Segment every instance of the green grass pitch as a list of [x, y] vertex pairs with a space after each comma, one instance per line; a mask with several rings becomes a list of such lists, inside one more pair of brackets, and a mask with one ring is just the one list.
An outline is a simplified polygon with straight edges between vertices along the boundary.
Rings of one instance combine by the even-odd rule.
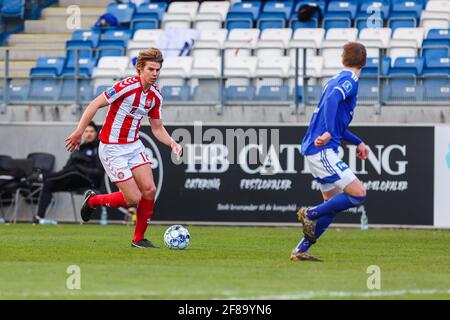
[[[289, 261], [289, 254], [299, 240], [300, 228], [268, 227], [215, 227], [187, 226], [191, 235], [191, 245], [187, 250], [179, 251], [170, 250], [164, 247], [162, 236], [167, 226], [151, 225], [146, 236], [162, 247], [158, 249], [131, 249], [130, 242], [134, 227], [122, 225], [60, 225], [50, 226], [20, 224], [16, 225], [0, 225], [0, 299], [234, 299], [438, 299], [450, 299], [450, 232], [443, 230], [383, 230], [329, 229], [311, 250], [312, 254], [325, 261], [321, 263]], [[367, 288], [368, 273], [367, 268], [372, 265], [379, 266], [381, 273], [381, 289], [372, 291]], [[67, 279], [72, 275], [67, 273], [67, 268], [72, 265], [79, 266], [81, 289], [71, 290], [66, 287]]]

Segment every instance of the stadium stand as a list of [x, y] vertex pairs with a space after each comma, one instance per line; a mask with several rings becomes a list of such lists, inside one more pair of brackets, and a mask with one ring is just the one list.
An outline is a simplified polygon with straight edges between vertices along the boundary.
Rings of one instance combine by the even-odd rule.
[[[379, 0], [317, 1], [313, 2], [322, 12], [314, 14], [310, 21], [299, 21], [297, 11], [309, 1], [145, 1], [137, 5], [124, 1], [120, 3], [104, 0], [83, 1], [83, 18], [80, 27], [71, 32], [61, 21], [67, 7], [77, 1], [59, 1], [59, 7], [44, 8], [41, 20], [24, 20], [25, 33], [11, 35], [8, 40], [9, 58], [9, 75], [22, 81], [11, 80], [10, 85], [3, 85], [2, 98], [14, 103], [31, 101], [35, 103], [59, 100], [68, 103], [73, 99], [86, 102], [120, 78], [135, 74], [135, 61], [139, 51], [152, 46], [159, 46], [166, 56], [159, 84], [169, 103], [219, 102], [256, 101], [260, 103], [313, 103], [320, 97], [321, 87], [326, 81], [342, 68], [341, 60], [342, 46], [349, 41], [359, 41], [367, 46], [369, 61], [360, 78], [360, 101], [364, 104], [386, 103], [407, 104], [448, 104], [450, 44], [450, 1], [433, 0], [427, 1]], [[97, 19], [107, 12], [117, 17], [120, 26], [101, 29], [93, 27]], [[180, 43], [184, 45], [167, 48], [167, 43]], [[0, 67], [4, 73], [4, 62]], [[29, 90], [25, 96], [22, 90]]]

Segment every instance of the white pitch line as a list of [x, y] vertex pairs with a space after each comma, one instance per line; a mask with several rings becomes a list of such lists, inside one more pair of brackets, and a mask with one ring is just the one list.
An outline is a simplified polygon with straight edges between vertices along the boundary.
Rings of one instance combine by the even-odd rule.
[[182, 295], [214, 295], [216, 300], [223, 300], [219, 296], [224, 296], [229, 300], [291, 300], [304, 299], [327, 298], [363, 298], [386, 297], [397, 297], [409, 294], [420, 295], [446, 294], [450, 295], [450, 290], [426, 289], [428, 290], [414, 289], [410, 290], [374, 291], [361, 292], [341, 291], [306, 291], [288, 294], [274, 295], [247, 295], [243, 294], [238, 291], [211, 292], [203, 291], [177, 291], [169, 293], [164, 293], [151, 291], [133, 292], [109, 291], [102, 292], [100, 291], [86, 291], [78, 290], [71, 292], [49, 292], [51, 291], [10, 293], [1, 292], [0, 297], [82, 297], [86, 296], [105, 297], [118, 297], [122, 296], [143, 297], [169, 296], [176, 297]]

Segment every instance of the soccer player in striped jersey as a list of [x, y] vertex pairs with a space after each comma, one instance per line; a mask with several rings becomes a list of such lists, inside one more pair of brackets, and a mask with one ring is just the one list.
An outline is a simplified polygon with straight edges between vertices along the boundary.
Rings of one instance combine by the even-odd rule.
[[97, 206], [122, 207], [127, 208], [137, 206], [137, 219], [134, 236], [130, 246], [137, 248], [151, 248], [156, 246], [144, 237], [148, 222], [152, 218], [156, 189], [149, 160], [146, 155], [144, 146], [139, 139], [139, 128], [143, 117], [148, 116], [152, 132], [159, 141], [170, 147], [178, 159], [182, 156], [182, 147], [174, 141], [163, 126], [161, 111], [163, 99], [161, 94], [155, 84], [159, 76], [163, 61], [162, 53], [156, 47], [140, 52], [136, 64], [137, 76], [127, 78], [115, 84], [92, 101], [85, 110], [76, 129], [66, 140], [66, 149], [71, 152], [79, 148], [81, 136], [85, 128], [95, 115], [98, 109], [109, 106], [107, 117], [100, 134], [99, 156], [103, 166], [111, 181], [119, 188], [120, 192], [100, 195], [91, 190], [87, 190], [81, 210], [82, 221], [89, 221], [93, 211]]
[[362, 44], [352, 42], [345, 44], [342, 56], [343, 70], [327, 82], [318, 105], [314, 111], [306, 134], [301, 144], [301, 152], [305, 157], [312, 174], [320, 186], [324, 202], [314, 207], [308, 208], [301, 208], [298, 213], [299, 220], [303, 225], [304, 236], [291, 254], [291, 261], [320, 261], [311, 255], [308, 250], [324, 232], [334, 219], [337, 213], [362, 204], [366, 196], [366, 191], [362, 183], [351, 170], [337, 155], [338, 148], [343, 140], [357, 145], [357, 156], [361, 159], [367, 159], [369, 150], [362, 140], [348, 129], [357, 103], [358, 80], [361, 70], [366, 65], [366, 49]]

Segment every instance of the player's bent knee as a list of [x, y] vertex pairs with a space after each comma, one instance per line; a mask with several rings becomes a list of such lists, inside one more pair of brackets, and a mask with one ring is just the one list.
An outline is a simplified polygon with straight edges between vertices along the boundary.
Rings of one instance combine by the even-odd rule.
[[153, 185], [146, 188], [146, 189], [142, 191], [142, 197], [146, 199], [154, 199], [156, 194], [156, 186]]
[[128, 206], [133, 206], [137, 205], [140, 201], [142, 197], [142, 194], [140, 192], [136, 192], [131, 195], [125, 196], [125, 200]]
[[348, 197], [353, 205], [355, 206], [359, 206], [359, 205], [363, 204], [366, 198], [366, 196], [364, 195], [356, 196], [358, 195], [348, 195]]

